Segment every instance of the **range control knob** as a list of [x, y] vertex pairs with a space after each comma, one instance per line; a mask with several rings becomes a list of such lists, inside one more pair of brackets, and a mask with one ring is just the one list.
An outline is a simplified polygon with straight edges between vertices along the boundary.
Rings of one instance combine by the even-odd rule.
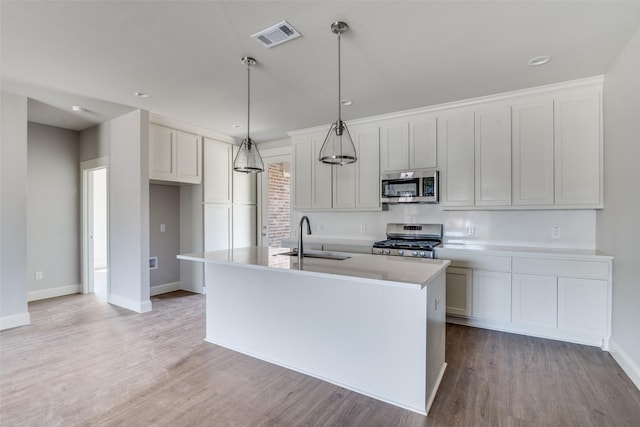
[[419, 251], [412, 251], [412, 256], [417, 257], [419, 255], [418, 252]]
[[404, 254], [404, 250], [400, 249], [399, 251], [398, 249], [398, 254], [399, 256], [403, 256]]
[[426, 257], [426, 252], [424, 251], [420, 251], [419, 256], [422, 257]]
[[384, 249], [378, 249], [378, 254], [384, 254]]
[[384, 253], [387, 255], [389, 255], [391, 253], [390, 250], [391, 249], [385, 249]]

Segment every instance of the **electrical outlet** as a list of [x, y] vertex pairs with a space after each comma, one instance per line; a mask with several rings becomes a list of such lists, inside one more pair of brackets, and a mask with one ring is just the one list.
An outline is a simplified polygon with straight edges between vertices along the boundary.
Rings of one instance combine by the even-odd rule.
[[43, 280], [43, 272], [39, 271], [36, 271], [35, 274], [35, 280]]
[[467, 228], [467, 236], [471, 237], [475, 236], [476, 230], [474, 225], [469, 225]]
[[164, 233], [166, 231], [166, 227], [165, 224], [160, 224], [160, 232]]
[[561, 227], [557, 226], [553, 226], [551, 230], [551, 238], [554, 239], [561, 239]]
[[364, 223], [360, 225], [360, 232], [362, 233], [366, 233], [366, 223], [365, 225]]

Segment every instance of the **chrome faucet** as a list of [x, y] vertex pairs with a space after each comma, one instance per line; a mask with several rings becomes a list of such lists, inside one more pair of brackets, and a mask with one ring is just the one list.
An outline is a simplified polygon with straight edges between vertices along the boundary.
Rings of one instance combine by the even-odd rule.
[[304, 256], [303, 251], [303, 224], [306, 219], [307, 226], [307, 234], [312, 234], [309, 219], [306, 215], [301, 218], [299, 225], [298, 242], [298, 264], [301, 269], [303, 260], [302, 262]]

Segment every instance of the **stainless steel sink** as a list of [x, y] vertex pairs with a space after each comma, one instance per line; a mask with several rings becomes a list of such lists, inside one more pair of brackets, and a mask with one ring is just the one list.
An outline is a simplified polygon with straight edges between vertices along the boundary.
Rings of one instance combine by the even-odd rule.
[[[325, 252], [321, 252], [305, 251], [303, 255], [306, 258], [316, 258], [334, 260], [343, 260], [350, 259], [350, 256], [341, 255], [333, 253]], [[276, 254], [274, 256], [280, 255], [289, 256], [297, 256], [298, 252], [294, 250], [294, 251], [285, 252]]]

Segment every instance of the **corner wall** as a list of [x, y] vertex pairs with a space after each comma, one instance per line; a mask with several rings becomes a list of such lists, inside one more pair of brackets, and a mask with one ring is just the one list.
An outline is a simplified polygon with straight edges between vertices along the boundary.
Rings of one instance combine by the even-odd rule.
[[109, 169], [109, 247], [110, 291], [109, 302], [140, 313], [151, 310], [148, 261], [149, 255], [149, 191], [148, 168], [148, 131], [149, 127], [148, 112], [139, 110], [109, 121], [110, 160]]
[[0, 304], [0, 330], [30, 324], [27, 301], [27, 145], [27, 97], [0, 91], [0, 125], [1, 129], [0, 144]]
[[640, 251], [638, 244], [640, 240], [640, 229], [637, 222], [640, 217], [640, 193], [637, 188], [640, 181], [640, 169], [637, 164], [640, 158], [640, 56], [640, 27], [606, 74], [604, 81], [604, 154], [605, 208], [597, 213], [597, 248], [614, 256], [613, 279], [613, 307], [611, 353], [640, 389], [640, 334], [637, 329], [640, 322]]
[[[28, 300], [30, 301], [83, 292], [80, 277], [80, 197], [79, 193], [80, 183], [78, 164], [78, 132], [71, 130], [29, 122], [27, 151], [28, 155], [27, 254], [27, 270]], [[42, 272], [42, 279], [35, 280], [35, 272]]]

